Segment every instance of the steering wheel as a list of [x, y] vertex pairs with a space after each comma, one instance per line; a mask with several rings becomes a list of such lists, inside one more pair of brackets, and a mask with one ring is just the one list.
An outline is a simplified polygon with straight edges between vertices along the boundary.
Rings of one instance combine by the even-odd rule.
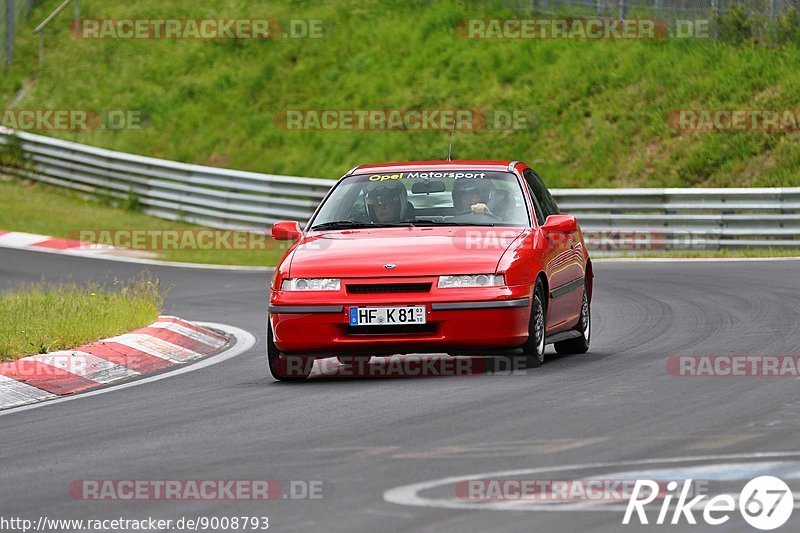
[[476, 213], [472, 212], [471, 208], [464, 210], [458, 212], [454, 215], [455, 217], [468, 215], [483, 216], [489, 217], [498, 220], [502, 220], [502, 218], [496, 215], [490, 211], [482, 213]]

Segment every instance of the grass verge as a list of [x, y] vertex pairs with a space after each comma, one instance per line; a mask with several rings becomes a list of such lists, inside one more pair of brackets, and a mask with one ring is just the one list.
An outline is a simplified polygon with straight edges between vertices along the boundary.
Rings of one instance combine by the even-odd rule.
[[144, 276], [126, 283], [115, 282], [111, 288], [95, 283], [84, 285], [72, 284], [23, 284], [11, 291], [0, 295], [0, 358], [13, 359], [29, 355], [68, 349], [104, 338], [128, 332], [146, 326], [156, 320], [162, 307], [165, 291], [157, 281]]
[[[105, 200], [42, 184], [0, 179], [0, 230], [19, 231], [64, 238], [74, 238], [83, 230], [89, 230], [102, 238], [101, 230], [116, 231], [145, 230], [153, 232], [172, 230], [191, 233], [208, 228], [177, 221], [170, 221], [156, 218], [141, 212], [120, 207], [110, 200]], [[274, 266], [285, 252], [287, 247], [262, 234], [260, 239], [254, 239], [252, 249], [202, 249], [198, 246], [154, 251], [155, 258], [168, 261], [211, 264], [255, 266]]]

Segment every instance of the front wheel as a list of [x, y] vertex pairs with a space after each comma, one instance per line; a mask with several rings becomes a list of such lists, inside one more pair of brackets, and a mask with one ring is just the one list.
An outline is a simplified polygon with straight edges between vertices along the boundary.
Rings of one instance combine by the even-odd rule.
[[273, 334], [271, 325], [268, 320], [267, 327], [267, 355], [270, 371], [273, 377], [279, 381], [304, 381], [310, 375], [314, 362], [314, 357], [307, 358], [296, 356], [285, 355], [281, 354], [274, 342]]
[[576, 329], [581, 335], [577, 337], [554, 343], [554, 347], [557, 353], [563, 355], [583, 354], [587, 352], [590, 344], [591, 328], [591, 309], [587, 283], [585, 282], [579, 323]]
[[529, 337], [525, 344], [522, 346], [524, 361], [526, 368], [535, 368], [539, 367], [544, 363], [544, 359], [546, 323], [546, 310], [544, 302], [544, 290], [541, 281], [537, 281], [531, 311], [529, 326]]

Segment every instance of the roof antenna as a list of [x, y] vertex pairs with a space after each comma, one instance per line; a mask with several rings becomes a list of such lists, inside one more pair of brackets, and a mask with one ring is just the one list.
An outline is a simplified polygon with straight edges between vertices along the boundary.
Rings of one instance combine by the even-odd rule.
[[453, 145], [453, 141], [455, 130], [456, 123], [453, 119], [451, 134], [450, 143], [448, 153], [447, 161], [450, 162], [451, 160], [451, 156]]

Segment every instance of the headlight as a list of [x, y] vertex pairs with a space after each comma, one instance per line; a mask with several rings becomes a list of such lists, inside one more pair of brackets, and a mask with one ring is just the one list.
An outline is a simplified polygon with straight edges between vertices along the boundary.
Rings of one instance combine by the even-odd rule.
[[282, 281], [281, 290], [290, 291], [336, 291], [340, 290], [340, 279], [336, 278], [296, 278], [294, 279], [286, 279]]
[[438, 288], [451, 288], [472, 287], [505, 286], [505, 280], [503, 275], [487, 274], [480, 274], [476, 275], [439, 276]]

